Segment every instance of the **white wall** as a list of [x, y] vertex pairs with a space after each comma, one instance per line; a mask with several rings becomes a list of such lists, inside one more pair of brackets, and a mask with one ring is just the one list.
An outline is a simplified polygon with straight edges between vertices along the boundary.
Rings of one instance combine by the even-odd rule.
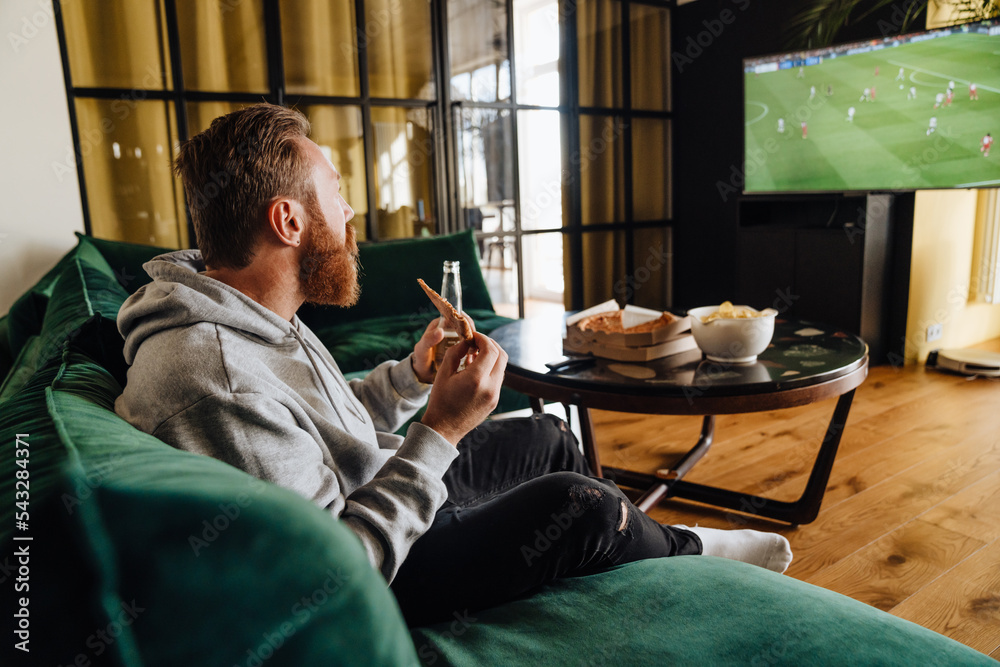
[[[7, 312], [13, 301], [44, 274], [75, 242], [74, 231], [83, 231], [83, 218], [78, 185], [72, 160], [72, 139], [60, 55], [50, 0], [1, 0], [0, 5], [0, 86], [5, 98], [0, 105], [0, 314]], [[71, 169], [53, 170], [53, 164], [69, 165]]]

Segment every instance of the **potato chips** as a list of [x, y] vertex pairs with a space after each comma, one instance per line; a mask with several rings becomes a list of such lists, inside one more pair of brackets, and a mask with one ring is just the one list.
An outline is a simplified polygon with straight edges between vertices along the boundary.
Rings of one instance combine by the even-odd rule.
[[719, 305], [718, 310], [706, 316], [702, 317], [702, 322], [707, 323], [719, 319], [750, 319], [764, 316], [766, 313], [758, 311], [752, 308], [745, 306], [734, 306], [730, 301], [726, 301]]

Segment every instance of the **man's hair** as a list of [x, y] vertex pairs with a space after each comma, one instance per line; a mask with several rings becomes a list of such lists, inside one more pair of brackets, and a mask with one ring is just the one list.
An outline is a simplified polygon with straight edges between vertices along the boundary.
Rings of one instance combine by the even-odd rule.
[[308, 207], [315, 197], [306, 160], [295, 139], [308, 137], [311, 124], [301, 112], [270, 104], [257, 104], [216, 118], [207, 130], [182, 143], [173, 169], [181, 177], [198, 245], [208, 266], [239, 269], [247, 266], [252, 260], [257, 243], [265, 229], [267, 208], [276, 197], [287, 196], [297, 199]]

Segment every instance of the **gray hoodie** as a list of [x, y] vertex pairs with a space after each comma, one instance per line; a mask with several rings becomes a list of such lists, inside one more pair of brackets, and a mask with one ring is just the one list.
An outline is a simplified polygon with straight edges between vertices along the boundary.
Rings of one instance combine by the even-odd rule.
[[125, 302], [118, 315], [118, 327], [125, 340], [125, 360], [130, 364], [127, 386], [114, 405], [117, 413], [135, 426], [177, 448], [217, 458], [258, 477], [300, 493], [345, 522], [362, 541], [371, 562], [390, 582], [416, 539], [425, 532], [448, 495], [442, 477], [458, 450], [433, 430], [416, 422], [409, 427], [405, 438], [392, 434], [425, 403], [430, 388], [416, 379], [409, 360], [383, 363], [362, 380], [347, 381], [326, 348], [296, 315], [289, 322], [228, 285], [203, 275], [204, 263], [198, 250], [185, 250], [158, 256], [143, 266], [154, 281], [140, 289]]

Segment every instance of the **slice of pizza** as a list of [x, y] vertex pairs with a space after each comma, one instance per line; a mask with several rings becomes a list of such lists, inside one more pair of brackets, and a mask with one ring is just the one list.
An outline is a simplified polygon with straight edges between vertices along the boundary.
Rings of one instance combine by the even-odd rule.
[[432, 289], [421, 279], [416, 280], [445, 320], [450, 323], [463, 339], [475, 345], [472, 326], [467, 316], [455, 309], [450, 302]]

